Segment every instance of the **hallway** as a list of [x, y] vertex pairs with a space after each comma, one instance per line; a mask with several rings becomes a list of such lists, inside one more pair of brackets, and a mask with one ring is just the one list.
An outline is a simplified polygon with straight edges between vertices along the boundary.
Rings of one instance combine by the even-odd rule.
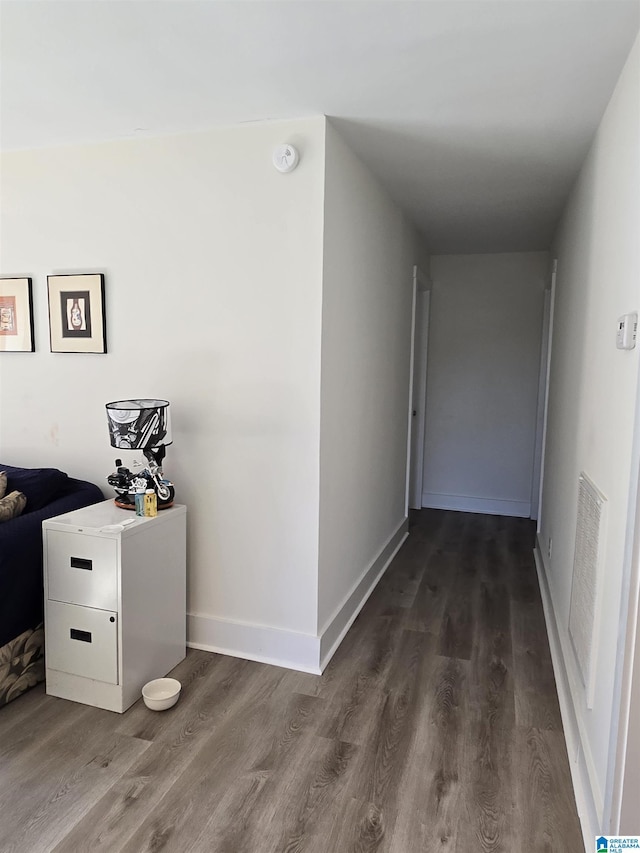
[[571, 853], [584, 850], [576, 811], [533, 555], [534, 523], [526, 519], [426, 510], [412, 514], [411, 536], [375, 595], [373, 606], [388, 602], [383, 612], [406, 631], [425, 631], [427, 653], [419, 672], [417, 705], [421, 708], [398, 799], [400, 806], [392, 850], [514, 851]]
[[179, 851], [210, 853], [365, 853], [370, 850], [403, 853], [501, 851], [505, 853], [583, 853], [532, 554], [533, 524], [525, 520], [429, 510], [413, 513], [411, 534], [321, 678], [192, 649], [174, 673], [184, 686], [177, 708], [155, 715], [139, 702], [123, 716], [46, 696], [41, 685], [0, 711], [0, 850], [32, 853]]

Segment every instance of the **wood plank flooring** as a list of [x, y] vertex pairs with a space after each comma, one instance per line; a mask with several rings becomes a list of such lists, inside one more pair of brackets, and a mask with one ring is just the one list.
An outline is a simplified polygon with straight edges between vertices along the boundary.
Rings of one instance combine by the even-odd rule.
[[321, 677], [193, 650], [173, 673], [183, 683], [182, 698], [174, 710], [152, 713], [140, 701], [123, 716], [46, 696], [41, 685], [0, 711], [0, 852], [5, 853], [159, 853], [433, 853], [583, 853], [532, 552], [534, 532], [530, 521], [425, 510], [412, 515], [411, 534]]

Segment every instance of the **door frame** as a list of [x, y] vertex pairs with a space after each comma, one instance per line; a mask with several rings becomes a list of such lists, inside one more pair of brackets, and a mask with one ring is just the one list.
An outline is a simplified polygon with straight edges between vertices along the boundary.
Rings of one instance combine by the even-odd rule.
[[604, 793], [604, 825], [610, 834], [629, 834], [628, 826], [636, 820], [638, 796], [640, 748], [640, 375], [636, 393], [635, 418], [632, 456], [632, 486], [629, 492], [629, 507], [627, 517], [625, 551], [622, 582], [621, 605], [613, 697], [612, 721], [609, 746], [609, 762]]
[[423, 477], [426, 411], [428, 345], [431, 299], [431, 278], [415, 264], [413, 268], [413, 294], [411, 348], [409, 387], [409, 414], [407, 452], [407, 468], [405, 514], [411, 509], [420, 509], [422, 504]]
[[552, 263], [550, 287], [545, 292], [538, 399], [537, 422], [532, 477], [531, 506], [530, 517], [537, 521], [537, 533], [541, 533], [541, 522], [543, 489], [548, 417], [549, 389], [553, 336], [553, 331], [557, 272], [558, 262], [555, 258]]

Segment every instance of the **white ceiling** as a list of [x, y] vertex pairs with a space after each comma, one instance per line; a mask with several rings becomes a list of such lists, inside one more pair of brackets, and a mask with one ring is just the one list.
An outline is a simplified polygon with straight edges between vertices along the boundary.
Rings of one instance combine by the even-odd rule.
[[433, 253], [546, 249], [559, 214], [639, 28], [640, 0], [413, 0], [327, 0], [286, 2], [230, 0], [2, 0], [0, 7], [0, 141], [6, 150], [199, 130], [241, 122], [325, 114], [334, 118], [336, 125], [421, 228]]

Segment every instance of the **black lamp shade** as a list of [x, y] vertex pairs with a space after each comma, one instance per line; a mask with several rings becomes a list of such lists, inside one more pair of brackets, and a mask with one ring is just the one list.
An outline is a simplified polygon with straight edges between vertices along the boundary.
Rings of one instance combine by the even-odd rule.
[[144, 450], [172, 444], [169, 408], [169, 401], [154, 399], [133, 399], [113, 402], [106, 404], [111, 446], [121, 449]]

